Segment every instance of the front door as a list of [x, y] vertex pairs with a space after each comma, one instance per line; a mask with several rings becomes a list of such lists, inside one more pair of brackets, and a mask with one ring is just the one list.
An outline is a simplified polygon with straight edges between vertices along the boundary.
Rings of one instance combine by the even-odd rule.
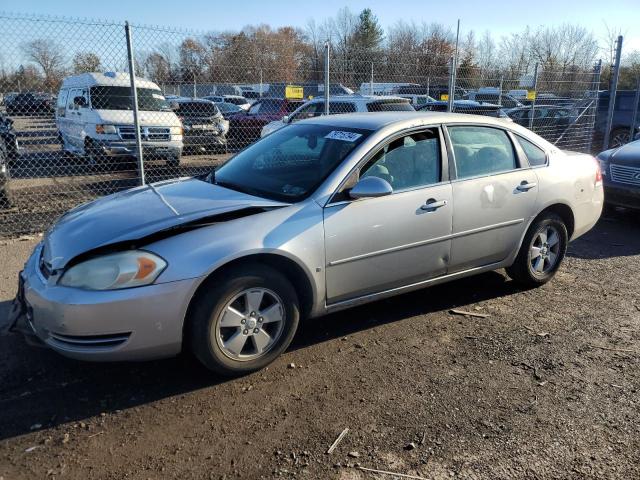
[[453, 219], [450, 272], [491, 264], [503, 260], [517, 248], [530, 218], [533, 215], [538, 191], [536, 173], [526, 165], [521, 165], [509, 136], [501, 127], [470, 126], [449, 126], [448, 131], [453, 150], [457, 175], [452, 182], [453, 194]]
[[382, 178], [391, 184], [394, 193], [384, 197], [342, 201], [327, 205], [324, 211], [327, 299], [328, 304], [417, 282], [446, 273], [450, 250], [452, 186], [442, 174], [442, 160], [439, 130], [432, 128], [396, 138], [378, 150], [360, 171], [359, 177], [374, 176]]

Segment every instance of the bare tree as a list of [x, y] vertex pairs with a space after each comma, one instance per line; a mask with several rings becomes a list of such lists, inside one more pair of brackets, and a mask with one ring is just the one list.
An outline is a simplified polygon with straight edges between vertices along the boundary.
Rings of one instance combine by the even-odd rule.
[[101, 66], [101, 62], [99, 57], [95, 53], [87, 52], [79, 52], [74, 55], [72, 62], [73, 64], [73, 70], [76, 74], [88, 72], [95, 72], [100, 70]]
[[61, 79], [65, 60], [62, 50], [57, 43], [49, 39], [37, 39], [24, 44], [22, 47], [25, 54], [29, 60], [35, 63], [41, 68], [45, 78], [45, 87], [52, 91], [56, 89]]

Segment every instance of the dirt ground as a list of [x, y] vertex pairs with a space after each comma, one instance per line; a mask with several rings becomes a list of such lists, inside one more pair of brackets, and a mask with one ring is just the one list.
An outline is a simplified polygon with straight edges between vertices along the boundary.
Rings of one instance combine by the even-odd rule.
[[[592, 232], [571, 244], [566, 262], [554, 281], [536, 290], [521, 290], [501, 272], [490, 273], [386, 300], [303, 324], [288, 352], [264, 371], [236, 380], [224, 380], [207, 372], [188, 356], [158, 362], [131, 364], [90, 364], [69, 360], [47, 350], [30, 348], [17, 336], [0, 338], [0, 479], [45, 478], [100, 479], [216, 478], [379, 479], [421, 478], [510, 479], [640, 479], [640, 217], [620, 212], [602, 220]], [[5, 315], [16, 286], [15, 276], [37, 239], [0, 241], [0, 314]], [[331, 455], [325, 451], [346, 427], [350, 429]], [[489, 315], [483, 318], [450, 314], [454, 308]], [[402, 473], [405, 477], [373, 473], [359, 467]]]

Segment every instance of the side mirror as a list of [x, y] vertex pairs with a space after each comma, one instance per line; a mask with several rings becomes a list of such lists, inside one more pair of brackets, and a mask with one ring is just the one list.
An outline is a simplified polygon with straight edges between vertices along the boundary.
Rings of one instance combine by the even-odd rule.
[[286, 124], [290, 122], [290, 116], [286, 115], [284, 117], [283, 115], [282, 121], [285, 125]]
[[369, 198], [374, 198], [389, 195], [393, 193], [393, 187], [385, 180], [378, 177], [370, 176], [372, 177], [366, 177], [361, 179], [349, 192], [350, 197], [354, 199]]
[[86, 101], [85, 97], [81, 96], [78, 96], [73, 99], [74, 104], [80, 107], [85, 107], [86, 105]]

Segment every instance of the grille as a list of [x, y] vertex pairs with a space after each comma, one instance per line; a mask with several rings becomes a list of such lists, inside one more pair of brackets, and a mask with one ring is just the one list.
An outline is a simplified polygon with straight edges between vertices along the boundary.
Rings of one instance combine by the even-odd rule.
[[635, 167], [625, 166], [614, 164], [610, 164], [611, 175], [612, 181], [619, 183], [640, 186], [640, 168]]
[[[142, 141], [148, 141], [153, 142], [166, 141], [170, 141], [170, 128], [166, 127], [144, 127], [140, 127]], [[135, 141], [135, 127], [131, 125], [119, 126], [118, 129], [119, 135], [122, 140], [129, 141]]]
[[50, 337], [49, 341], [62, 348], [72, 348], [76, 350], [80, 349], [89, 351], [94, 350], [98, 350], [111, 349], [119, 346], [125, 343], [129, 338], [132, 333], [128, 332], [105, 335], [78, 336], [59, 334], [61, 333], [49, 332]]

